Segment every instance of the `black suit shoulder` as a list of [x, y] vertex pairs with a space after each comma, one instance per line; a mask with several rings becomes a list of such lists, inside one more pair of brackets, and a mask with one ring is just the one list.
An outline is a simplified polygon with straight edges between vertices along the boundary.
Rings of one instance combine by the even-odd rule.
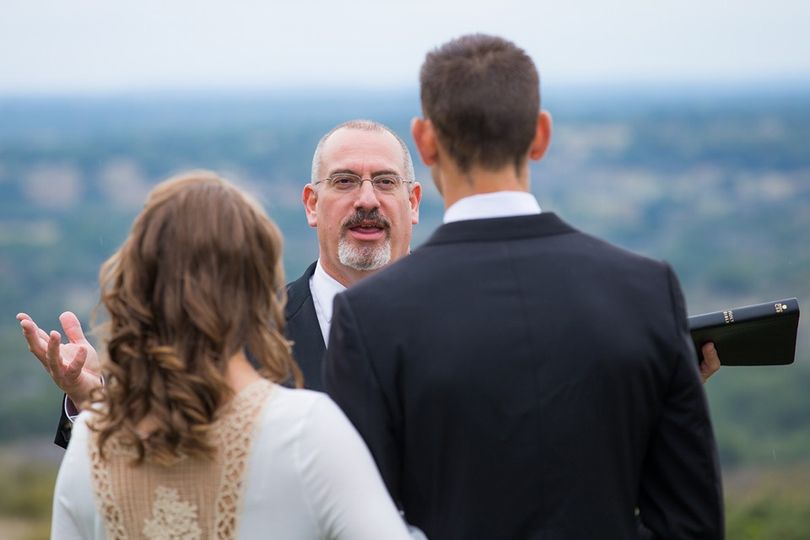
[[515, 260], [516, 265], [524, 264], [535, 269], [538, 277], [548, 271], [561, 270], [574, 273], [581, 279], [597, 283], [609, 281], [614, 288], [624, 286], [651, 290], [667, 284], [671, 272], [668, 264], [630, 251], [578, 230], [549, 211], [537, 215], [463, 221], [442, 225], [428, 240], [409, 255], [342, 293], [352, 302], [366, 298], [379, 304], [380, 297], [409, 297], [433, 283], [442, 283], [464, 281], [471, 275], [494, 279], [498, 274], [516, 270], [508, 267], [499, 268], [490, 275], [481, 274], [486, 271], [478, 266], [488, 260]]
[[285, 307], [285, 318], [288, 320], [295, 317], [307, 302], [312, 302], [311, 292], [309, 282], [316, 268], [317, 262], [313, 262], [300, 277], [286, 285], [287, 299]]
[[317, 262], [313, 262], [307, 269], [302, 276], [287, 285], [287, 303], [285, 309], [286, 327], [285, 336], [293, 342], [292, 351], [304, 377], [304, 384], [306, 388], [314, 390], [323, 390], [321, 368], [325, 347], [310, 288], [309, 281], [315, 270]]

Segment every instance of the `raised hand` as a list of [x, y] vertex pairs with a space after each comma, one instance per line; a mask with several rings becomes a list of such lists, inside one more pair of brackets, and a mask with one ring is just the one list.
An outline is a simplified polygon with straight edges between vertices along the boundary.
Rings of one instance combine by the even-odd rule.
[[702, 378], [704, 383], [716, 372], [720, 369], [721, 365], [718, 353], [713, 343], [705, 343], [701, 350], [703, 357], [699, 367]]
[[23, 312], [17, 315], [30, 352], [37, 358], [59, 388], [79, 407], [89, 399], [91, 391], [101, 385], [100, 368], [97, 352], [87, 340], [76, 315], [69, 311], [61, 314], [59, 319], [69, 343], [63, 344], [59, 332], [55, 331], [48, 333], [38, 327], [31, 317]]

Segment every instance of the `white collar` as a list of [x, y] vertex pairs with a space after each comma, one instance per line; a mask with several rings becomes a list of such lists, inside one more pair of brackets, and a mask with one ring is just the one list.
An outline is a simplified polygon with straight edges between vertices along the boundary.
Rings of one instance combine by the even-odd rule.
[[471, 195], [458, 200], [445, 211], [443, 222], [448, 223], [465, 220], [507, 217], [539, 214], [541, 209], [535, 197], [531, 193], [519, 191], [499, 191], [491, 193]]
[[315, 270], [309, 281], [310, 288], [316, 313], [325, 344], [328, 344], [328, 338], [333, 312], [333, 301], [335, 296], [346, 289], [342, 284], [326, 273], [321, 264], [320, 259], [318, 259]]

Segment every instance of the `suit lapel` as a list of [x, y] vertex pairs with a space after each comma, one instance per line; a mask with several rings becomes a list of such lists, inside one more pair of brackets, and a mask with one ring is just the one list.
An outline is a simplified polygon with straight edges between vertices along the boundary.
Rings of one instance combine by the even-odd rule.
[[312, 302], [311, 292], [310, 290], [309, 281], [314, 273], [317, 263], [317, 261], [311, 264], [305, 271], [304, 274], [294, 281], [289, 283], [286, 288], [287, 292], [287, 302], [285, 308], [285, 317], [288, 321], [296, 316], [306, 302]]
[[293, 355], [299, 366], [304, 376], [306, 389], [323, 390], [321, 370], [325, 349], [325, 345], [315, 309], [310, 288], [309, 281], [315, 270], [317, 263], [312, 263], [300, 278], [290, 283], [287, 287], [287, 303], [285, 308], [286, 326], [286, 337], [293, 342]]

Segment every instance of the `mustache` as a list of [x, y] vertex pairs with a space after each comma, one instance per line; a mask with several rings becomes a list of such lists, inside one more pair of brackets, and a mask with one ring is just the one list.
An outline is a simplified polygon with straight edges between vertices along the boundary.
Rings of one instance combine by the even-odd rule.
[[370, 210], [358, 209], [344, 221], [343, 226], [345, 228], [351, 228], [359, 226], [370, 227], [375, 227], [383, 229], [390, 229], [391, 224], [389, 220], [379, 213], [379, 210], [375, 208]]

